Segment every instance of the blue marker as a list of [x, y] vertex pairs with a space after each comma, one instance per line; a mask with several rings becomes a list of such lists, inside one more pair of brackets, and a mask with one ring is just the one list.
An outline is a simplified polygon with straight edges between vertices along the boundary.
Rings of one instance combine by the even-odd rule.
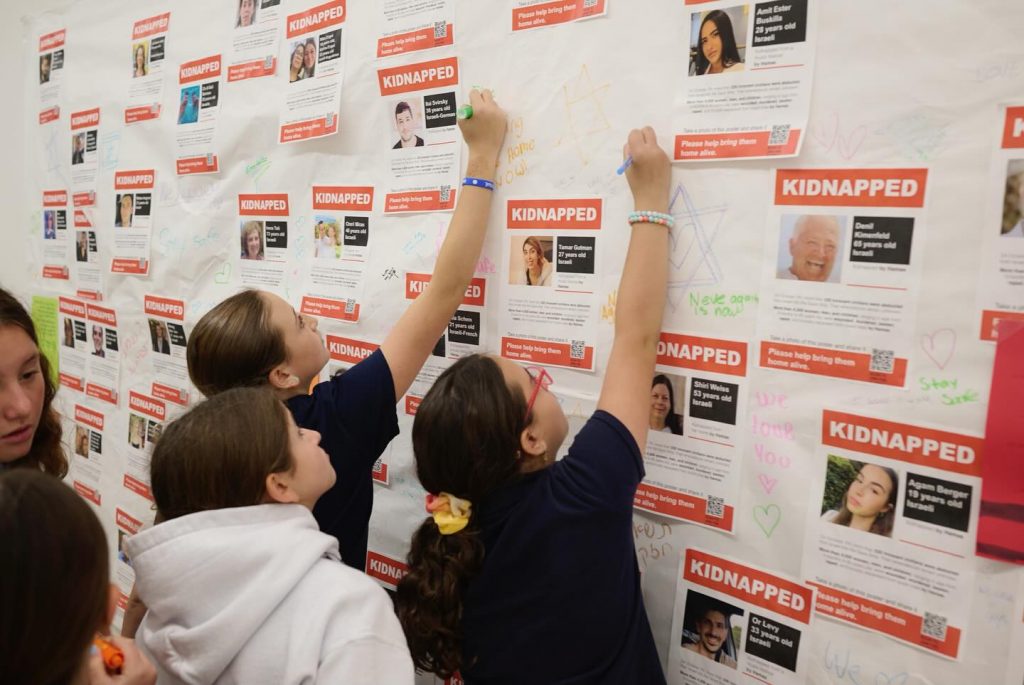
[[616, 170], [617, 175], [623, 175], [633, 162], [632, 154], [631, 156], [630, 154]]

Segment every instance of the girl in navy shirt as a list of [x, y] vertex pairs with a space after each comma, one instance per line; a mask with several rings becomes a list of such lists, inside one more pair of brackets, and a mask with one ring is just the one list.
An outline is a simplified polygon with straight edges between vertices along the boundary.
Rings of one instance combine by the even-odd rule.
[[[199, 390], [208, 396], [236, 386], [269, 385], [287, 405], [299, 426], [317, 431], [337, 473], [337, 483], [318, 502], [313, 512], [322, 530], [338, 538], [343, 562], [362, 571], [364, 567], [373, 494], [371, 472], [374, 463], [398, 431], [395, 402], [406, 392], [463, 299], [483, 244], [493, 191], [477, 186], [463, 185], [429, 285], [397, 321], [377, 351], [342, 375], [318, 384], [309, 395], [306, 391], [330, 358], [314, 318], [296, 312], [284, 299], [265, 291], [244, 291], [222, 302], [199, 320], [187, 345], [189, 375]], [[458, 122], [470, 151], [466, 176], [492, 180], [506, 128], [506, 116], [487, 90], [469, 93], [474, 115]]]
[[618, 294], [614, 341], [597, 410], [577, 436], [563, 461], [553, 461], [569, 430], [546, 371], [487, 356], [465, 357], [443, 373], [418, 407], [412, 436], [418, 476], [427, 494], [428, 517], [415, 533], [408, 557], [409, 572], [398, 585], [397, 607], [416, 666], [446, 677], [458, 670], [468, 685], [500, 683], [665, 683], [642, 600], [632, 533], [632, 497], [644, 473], [642, 458], [649, 423], [650, 391], [667, 281], [669, 162], [650, 127], [631, 132], [623, 154], [633, 156], [627, 175], [637, 211], [630, 215], [632, 235]]

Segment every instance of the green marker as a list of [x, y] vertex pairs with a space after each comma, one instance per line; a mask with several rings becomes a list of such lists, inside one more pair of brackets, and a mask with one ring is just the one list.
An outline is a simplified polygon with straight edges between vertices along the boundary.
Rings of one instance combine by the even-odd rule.
[[464, 104], [459, 106], [457, 110], [457, 119], [471, 119], [473, 115], [473, 107], [469, 104]]

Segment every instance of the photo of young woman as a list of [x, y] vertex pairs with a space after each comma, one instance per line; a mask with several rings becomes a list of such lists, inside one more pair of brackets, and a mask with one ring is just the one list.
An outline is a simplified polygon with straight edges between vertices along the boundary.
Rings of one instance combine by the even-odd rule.
[[895, 520], [899, 475], [895, 470], [869, 463], [861, 463], [829, 455], [821, 519], [835, 524], [890, 537]]
[[694, 25], [700, 20], [699, 27], [695, 33], [691, 33], [690, 68], [690, 75], [704, 75], [736, 72], [744, 70], [744, 63], [740, 53], [742, 48], [738, 45], [734, 28], [734, 19], [738, 28], [741, 41], [745, 38], [745, 5], [723, 10], [712, 10], [705, 14], [694, 13], [691, 20]]
[[255, 21], [257, 9], [256, 4], [256, 0], [239, 0], [236, 21], [236, 27], [248, 27], [253, 25]]
[[116, 201], [117, 211], [115, 218], [115, 227], [131, 227], [134, 208], [134, 199], [132, 194], [126, 193], [118, 196]]
[[144, 449], [145, 445], [146, 421], [141, 415], [130, 414], [129, 419], [129, 442], [130, 446], [136, 449]]
[[[509, 283], [513, 285], [542, 286], [553, 286], [552, 276], [554, 271], [551, 257], [553, 250], [553, 240], [549, 237], [528, 236], [524, 239], [512, 238], [512, 253]], [[517, 256], [517, 250], [522, 256]]]

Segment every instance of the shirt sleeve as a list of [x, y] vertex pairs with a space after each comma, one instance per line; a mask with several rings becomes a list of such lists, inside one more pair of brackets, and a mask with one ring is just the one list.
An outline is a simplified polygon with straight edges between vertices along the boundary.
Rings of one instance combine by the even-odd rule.
[[614, 415], [598, 410], [587, 422], [577, 435], [565, 458], [552, 466], [552, 477], [571, 495], [575, 495], [578, 504], [596, 510], [631, 511], [636, 488], [644, 476], [642, 456], [635, 440], [627, 428]]
[[326, 400], [333, 406], [335, 417], [345, 428], [355, 445], [360, 447], [368, 466], [372, 465], [399, 431], [393, 380], [391, 372], [383, 353], [379, 349], [347, 371], [316, 386], [313, 393], [315, 401]]

